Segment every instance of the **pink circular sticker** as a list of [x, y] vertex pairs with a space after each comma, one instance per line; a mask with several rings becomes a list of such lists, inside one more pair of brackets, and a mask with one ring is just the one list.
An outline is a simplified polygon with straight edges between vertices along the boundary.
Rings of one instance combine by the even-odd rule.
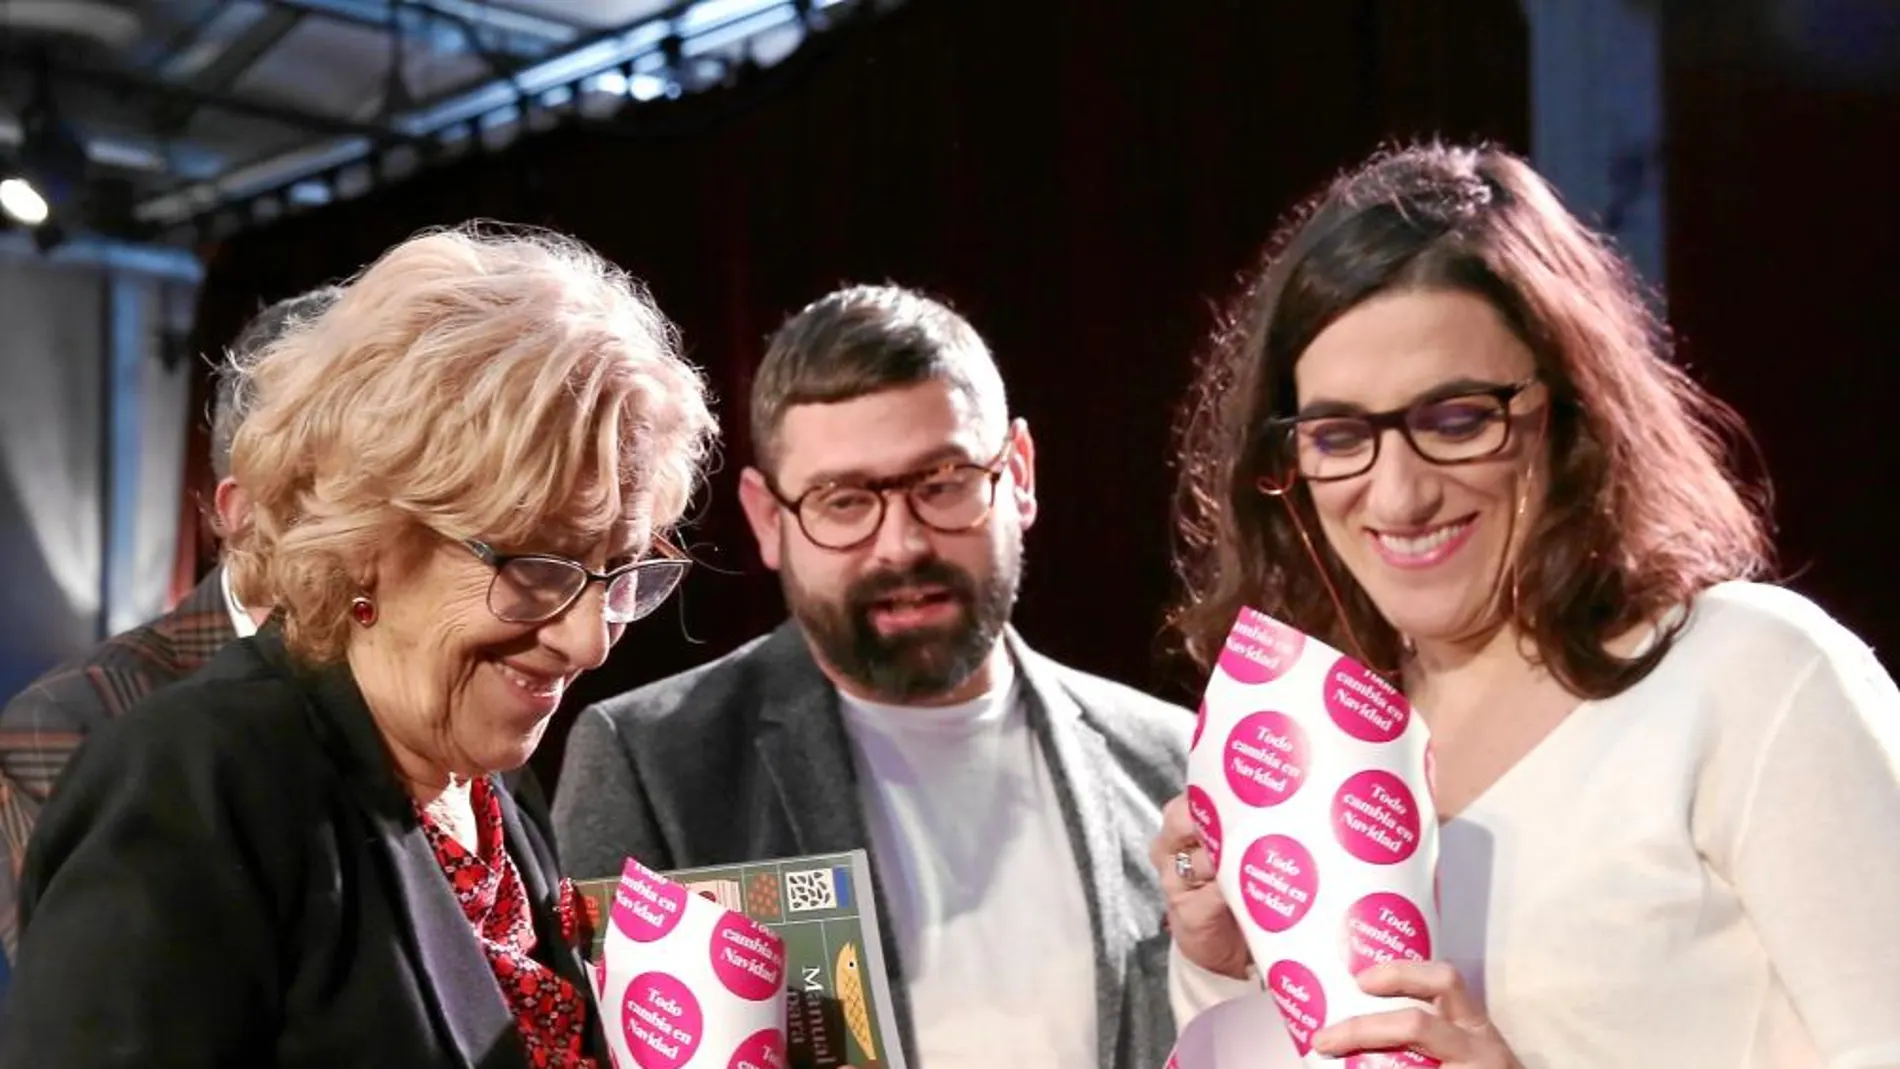
[[1276, 1001], [1299, 1054], [1303, 1056], [1310, 1052], [1312, 1035], [1325, 1025], [1327, 1004], [1323, 989], [1317, 977], [1303, 965], [1290, 960], [1282, 960], [1271, 966], [1267, 975], [1267, 987]]
[[1211, 797], [1198, 786], [1189, 786], [1186, 793], [1189, 812], [1197, 828], [1202, 843], [1209, 857], [1210, 864], [1217, 870], [1220, 862], [1221, 840], [1221, 824], [1219, 814]]
[[785, 1035], [779, 1028], [768, 1028], [755, 1033], [740, 1043], [728, 1064], [727, 1069], [786, 1069]]
[[1280, 804], [1293, 796], [1305, 781], [1310, 750], [1305, 732], [1287, 715], [1273, 711], [1251, 713], [1238, 722], [1228, 737], [1223, 762], [1228, 785], [1239, 800], [1253, 807], [1268, 807]]
[[1306, 638], [1304, 634], [1252, 609], [1243, 609], [1226, 639], [1217, 663], [1218, 668], [1242, 684], [1262, 684], [1281, 677], [1294, 665], [1303, 649]]
[[1346, 1063], [1347, 1069], [1416, 1069], [1421, 1066], [1425, 1069], [1434, 1069], [1442, 1064], [1437, 1060], [1411, 1051], [1389, 1051], [1356, 1055], [1348, 1059]]
[[623, 1002], [625, 1039], [635, 1062], [644, 1069], [677, 1069], [692, 1058], [700, 1042], [703, 1020], [701, 1008], [684, 983], [665, 973], [649, 972], [635, 976], [626, 989]]
[[679, 923], [683, 915], [688, 892], [682, 886], [663, 879], [635, 862], [629, 862], [615, 891], [610, 920], [620, 932], [636, 942], [653, 942], [669, 934]]
[[1410, 714], [1409, 704], [1396, 688], [1343, 655], [1328, 672], [1324, 696], [1324, 702], [1335, 724], [1349, 735], [1366, 742], [1389, 742], [1404, 733]]
[[1403, 896], [1388, 892], [1374, 892], [1358, 900], [1347, 910], [1345, 924], [1349, 971], [1355, 974], [1374, 965], [1393, 960], [1420, 962], [1428, 960], [1432, 952], [1431, 939], [1425, 918], [1417, 906]]
[[1198, 747], [1200, 741], [1205, 728], [1207, 717], [1207, 708], [1205, 700], [1202, 700], [1197, 710], [1196, 719], [1190, 742], [1190, 752]]
[[1304, 918], [1312, 906], [1317, 889], [1317, 877], [1311, 853], [1297, 841], [1282, 835], [1269, 835], [1255, 840], [1242, 856], [1240, 886], [1249, 915], [1264, 930], [1276, 933], [1290, 929]]
[[764, 1001], [780, 989], [784, 981], [785, 957], [782, 941], [754, 922], [739, 914], [726, 912], [714, 928], [711, 943], [711, 962], [713, 970], [725, 987], [739, 997], [752, 1001]]
[[1366, 770], [1349, 777], [1336, 793], [1333, 803], [1333, 828], [1339, 842], [1354, 858], [1374, 864], [1396, 864], [1415, 854], [1420, 838], [1420, 818], [1413, 794], [1397, 776], [1378, 770]]

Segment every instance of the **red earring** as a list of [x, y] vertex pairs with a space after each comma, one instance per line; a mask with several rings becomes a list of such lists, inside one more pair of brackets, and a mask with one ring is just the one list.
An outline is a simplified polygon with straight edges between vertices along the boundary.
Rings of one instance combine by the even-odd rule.
[[352, 599], [349, 610], [351, 616], [360, 626], [367, 628], [373, 625], [377, 618], [377, 610], [375, 605], [367, 595], [358, 595]]

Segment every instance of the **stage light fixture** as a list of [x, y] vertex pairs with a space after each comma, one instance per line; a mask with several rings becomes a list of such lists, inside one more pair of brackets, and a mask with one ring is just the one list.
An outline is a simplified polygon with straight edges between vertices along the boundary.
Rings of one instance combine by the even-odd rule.
[[0, 182], [0, 209], [21, 223], [35, 229], [35, 241], [44, 251], [64, 241], [67, 221], [63, 215], [77, 212], [84, 200], [89, 161], [85, 145], [73, 128], [60, 119], [53, 106], [45, 58], [37, 60], [32, 99], [19, 115], [21, 138], [15, 163]]
[[16, 176], [0, 180], [0, 207], [10, 218], [27, 227], [37, 227], [45, 223], [50, 213], [50, 208], [46, 200], [28, 179]]

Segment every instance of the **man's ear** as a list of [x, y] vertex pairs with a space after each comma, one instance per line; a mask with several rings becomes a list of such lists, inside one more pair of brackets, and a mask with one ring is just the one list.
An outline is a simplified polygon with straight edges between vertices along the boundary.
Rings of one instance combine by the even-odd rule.
[[783, 511], [776, 497], [768, 486], [764, 474], [754, 467], [748, 466], [740, 474], [738, 496], [749, 526], [757, 544], [762, 562], [770, 569], [777, 570], [780, 566], [781, 526], [783, 522]]
[[1021, 526], [1025, 530], [1032, 526], [1038, 513], [1036, 490], [1035, 446], [1026, 420], [1019, 418], [1012, 423], [1011, 440], [1006, 466], [1010, 476], [1013, 505], [1017, 512]]
[[218, 529], [216, 533], [220, 540], [227, 538], [242, 526], [248, 518], [250, 507], [249, 496], [233, 478], [227, 476], [219, 480], [214, 490], [213, 505]]

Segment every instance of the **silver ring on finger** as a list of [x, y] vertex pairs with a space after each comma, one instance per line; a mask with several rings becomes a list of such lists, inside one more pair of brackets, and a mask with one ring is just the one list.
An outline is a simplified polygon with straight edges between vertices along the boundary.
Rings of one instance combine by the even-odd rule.
[[1173, 856], [1173, 864], [1175, 873], [1181, 881], [1191, 887], [1196, 886], [1199, 881], [1195, 879], [1192, 859], [1188, 851], [1178, 851]]

